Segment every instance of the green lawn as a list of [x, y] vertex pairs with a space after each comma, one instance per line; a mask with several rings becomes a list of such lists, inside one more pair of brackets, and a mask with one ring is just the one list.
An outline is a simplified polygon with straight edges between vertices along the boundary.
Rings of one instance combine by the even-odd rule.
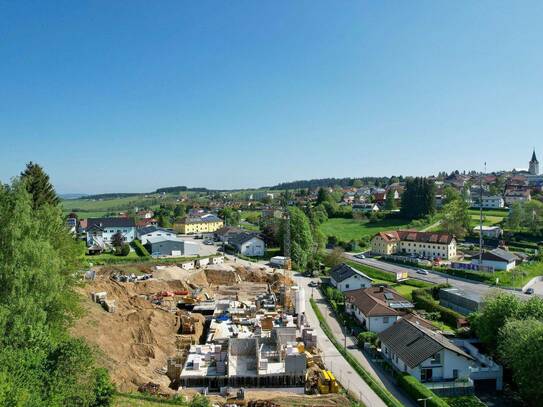
[[62, 200], [61, 205], [64, 213], [75, 212], [82, 218], [104, 216], [109, 213], [114, 212], [126, 211], [135, 207], [156, 207], [162, 202], [169, 201], [173, 201], [173, 196], [168, 198], [160, 198], [156, 195], [146, 197], [143, 195], [134, 195], [133, 196], [105, 199], [84, 199]]
[[395, 230], [408, 227], [409, 221], [398, 219], [386, 219], [375, 222], [366, 222], [354, 219], [332, 218], [324, 222], [320, 227], [321, 232], [327, 236], [334, 236], [339, 240], [344, 241], [359, 240], [366, 236], [372, 236], [380, 231]]

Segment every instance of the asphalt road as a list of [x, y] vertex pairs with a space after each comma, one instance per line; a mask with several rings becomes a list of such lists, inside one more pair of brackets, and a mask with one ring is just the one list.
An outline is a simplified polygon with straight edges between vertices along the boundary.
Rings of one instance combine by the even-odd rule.
[[331, 370], [340, 383], [368, 407], [386, 407], [386, 405], [349, 364], [343, 357], [321, 329], [317, 318], [311, 306], [310, 301], [312, 292], [316, 300], [320, 299], [320, 294], [317, 289], [313, 289], [307, 285], [312, 280], [297, 274], [294, 278], [298, 286], [305, 291], [306, 304], [305, 307], [305, 313], [313, 330], [317, 335], [318, 347], [322, 350], [323, 361], [327, 369]]
[[[477, 294], [483, 297], [493, 292], [500, 291], [511, 293], [524, 298], [529, 298], [529, 296], [517, 291], [504, 289], [482, 283], [453, 276], [448, 276], [441, 273], [437, 273], [430, 271], [425, 275], [417, 273], [415, 268], [401, 265], [396, 265], [371, 258], [359, 259], [349, 253], [345, 253], [345, 257], [350, 260], [358, 263], [363, 264], [386, 271], [392, 272], [403, 271], [407, 271], [410, 277], [436, 284], [440, 284], [447, 283], [454, 287], [461, 289], [465, 291]], [[543, 283], [542, 285], [542, 294], [543, 292]]]

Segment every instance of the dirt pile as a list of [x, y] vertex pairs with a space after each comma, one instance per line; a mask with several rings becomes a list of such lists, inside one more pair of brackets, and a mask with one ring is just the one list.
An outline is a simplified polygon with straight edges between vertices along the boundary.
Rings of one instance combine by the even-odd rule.
[[[101, 350], [100, 361], [109, 370], [113, 380], [121, 391], [135, 391], [139, 385], [149, 382], [159, 383], [164, 389], [168, 387], [169, 379], [159, 372], [165, 367], [167, 358], [176, 352], [176, 337], [180, 324], [180, 318], [173, 313], [165, 311], [152, 304], [149, 300], [156, 292], [188, 289], [188, 284], [183, 281], [169, 281], [151, 280], [135, 283], [121, 283], [111, 280], [107, 274], [101, 274], [97, 278], [80, 289], [86, 314], [75, 325], [72, 330], [74, 335], [83, 337], [91, 344], [96, 346]], [[106, 291], [108, 299], [116, 301], [116, 313], [108, 313], [98, 304], [91, 302], [91, 292]], [[203, 327], [197, 327], [195, 334], [201, 334]]]

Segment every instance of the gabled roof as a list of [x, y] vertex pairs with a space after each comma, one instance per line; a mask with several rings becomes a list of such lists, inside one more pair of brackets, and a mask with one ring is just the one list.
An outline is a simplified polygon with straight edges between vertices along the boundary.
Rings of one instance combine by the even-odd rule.
[[441, 350], [446, 349], [451, 351], [468, 359], [473, 359], [470, 355], [454, 344], [442, 335], [438, 333], [426, 328], [421, 325], [402, 318], [396, 322], [390, 327], [379, 334], [379, 339], [408, 366], [411, 368], [415, 368]]
[[369, 288], [363, 288], [346, 292], [346, 300], [355, 305], [366, 317], [375, 316], [394, 316], [402, 314], [402, 310], [409, 308], [413, 308], [413, 304], [393, 290], [385, 287], [371, 287]]
[[256, 238], [262, 240], [257, 233], [245, 232], [239, 232], [241, 233], [236, 233], [232, 235], [228, 238], [228, 243], [233, 245], [236, 246], [240, 246], [246, 242], [254, 238]]
[[427, 232], [421, 232], [413, 230], [401, 230], [397, 231], [392, 231], [380, 232], [375, 235], [380, 237], [389, 242], [399, 241], [403, 241], [425, 243], [445, 244], [449, 244], [455, 239], [454, 235], [449, 234], [445, 233]]
[[219, 236], [225, 236], [231, 234], [243, 232], [244, 231], [240, 228], [232, 226], [224, 226], [219, 229], [215, 231], [215, 234]]
[[[497, 248], [490, 251], [482, 252], [482, 260], [500, 261], [504, 261], [509, 263], [518, 260], [518, 257], [514, 254], [506, 250], [499, 248]], [[478, 258], [478, 255], [474, 256]]]
[[204, 214], [206, 215], [198, 216], [194, 216], [190, 217], [190, 216], [183, 218], [180, 223], [184, 224], [199, 223], [203, 223], [218, 222], [223, 220], [221, 219], [215, 215], [211, 214]]
[[138, 230], [139, 235], [142, 236], [147, 234], [156, 232], [171, 233], [176, 234], [172, 229], [168, 229], [155, 226], [147, 226], [149, 227], [145, 227]]
[[124, 217], [111, 217], [109, 218], [91, 218], [87, 219], [87, 229], [96, 227], [101, 229], [111, 227], [135, 227], [135, 223], [132, 218]]
[[373, 279], [363, 273], [344, 263], [334, 266], [330, 271], [330, 276], [333, 280], [337, 282], [341, 282], [353, 276], [353, 275], [357, 275], [367, 279], [370, 281], [373, 281]]

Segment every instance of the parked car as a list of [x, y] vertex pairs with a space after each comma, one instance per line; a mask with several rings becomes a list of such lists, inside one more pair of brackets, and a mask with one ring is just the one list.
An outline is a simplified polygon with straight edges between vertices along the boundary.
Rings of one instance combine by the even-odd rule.
[[353, 257], [360, 259], [364, 259], [367, 257], [362, 253], [358, 253], [360, 254], [357, 254]]
[[525, 294], [531, 295], [534, 294], [534, 289], [532, 288], [528, 288], [527, 290], [526, 288]]
[[427, 270], [423, 269], [417, 269], [417, 271], [416, 271], [418, 274], [427, 275], [429, 274]]
[[206, 245], [213, 245], [214, 243], [213, 241], [208, 239], [209, 240], [205, 240], [203, 243]]
[[318, 287], [318, 283], [315, 281], [310, 281], [312, 282], [308, 283], [308, 286], [311, 287]]

